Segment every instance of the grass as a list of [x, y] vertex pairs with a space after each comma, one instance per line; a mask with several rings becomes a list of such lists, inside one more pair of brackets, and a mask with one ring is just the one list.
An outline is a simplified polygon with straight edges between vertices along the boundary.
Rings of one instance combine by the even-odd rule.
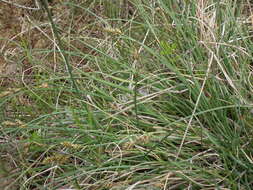
[[12, 81], [1, 87], [0, 99], [1, 112], [0, 139], [1, 161], [0, 173], [2, 189], [67, 189], [126, 190], [187, 189], [252, 189], [253, 183], [252, 134], [253, 136], [252, 71], [251, 8], [249, 3], [237, 1], [180, 1], [172, 0], [142, 1], [138, 0], [113, 2], [93, 0], [83, 1], [73, 1], [49, 2], [53, 13], [52, 18], [45, 11], [39, 20], [28, 15], [24, 18], [28, 28], [17, 38], [5, 44], [5, 49], [12, 48], [18, 49], [18, 54], [12, 57], [18, 64], [19, 69], [14, 77], [8, 76]]

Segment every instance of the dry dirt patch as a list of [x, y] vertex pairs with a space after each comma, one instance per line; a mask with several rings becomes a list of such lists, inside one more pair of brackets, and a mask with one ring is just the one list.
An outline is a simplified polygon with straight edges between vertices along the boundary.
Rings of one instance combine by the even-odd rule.
[[[4, 2], [5, 0], [0, 2], [0, 68], [1, 86], [9, 86], [11, 81], [15, 83], [19, 83], [19, 82], [16, 76], [21, 76], [21, 74], [30, 75], [32, 72], [30, 60], [26, 59], [25, 49], [41, 48], [45, 48], [48, 44], [46, 43], [45, 38], [38, 30], [34, 25], [45, 24], [48, 26], [46, 15], [42, 9], [38, 9], [37, 5], [35, 0], [15, 0]], [[43, 31], [46, 33], [50, 33], [50, 27], [48, 27]], [[49, 4], [53, 6], [53, 3]]]

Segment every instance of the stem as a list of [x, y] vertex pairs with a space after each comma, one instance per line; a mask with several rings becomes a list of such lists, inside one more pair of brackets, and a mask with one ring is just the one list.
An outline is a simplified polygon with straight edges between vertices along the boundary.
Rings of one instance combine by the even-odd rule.
[[[76, 83], [72, 70], [73, 70], [72, 67], [69, 62], [66, 54], [63, 47], [62, 42], [59, 35], [58, 31], [55, 24], [53, 20], [51, 11], [48, 6], [47, 0], [40, 0], [42, 6], [45, 10], [46, 11], [54, 34], [58, 43], [59, 49], [63, 57], [68, 74], [69, 72], [70, 79], [74, 88], [74, 89], [76, 93], [79, 97], [80, 99], [84, 99], [82, 97], [82, 95]], [[89, 124], [97, 124], [93, 122], [94, 120], [90, 110], [89, 111], [89, 106], [88, 108], [87, 104], [86, 104], [82, 102], [82, 104], [84, 108], [87, 113], [87, 119]]]

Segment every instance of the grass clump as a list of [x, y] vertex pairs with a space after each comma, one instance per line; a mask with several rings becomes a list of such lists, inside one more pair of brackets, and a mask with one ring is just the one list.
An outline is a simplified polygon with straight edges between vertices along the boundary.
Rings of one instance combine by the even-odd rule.
[[[250, 4], [243, 4], [238, 1], [167, 1], [163, 0], [153, 1], [98, 1], [94, 0], [80, 1], [49, 2], [50, 7], [45, 4], [46, 16], [39, 21], [28, 15], [25, 20], [30, 27], [15, 43], [20, 55], [16, 61], [23, 64], [15, 79], [17, 83], [13, 86], [9, 82], [8, 87], [2, 87], [1, 98], [1, 153], [0, 161], [5, 168], [0, 169], [0, 175], [4, 180], [4, 189], [111, 189], [115, 190], [126, 189], [235, 189], [252, 189], [252, 128], [253, 124], [252, 81], [251, 29], [252, 25], [245, 10], [251, 9]], [[44, 39], [43, 45], [33, 46], [32, 38], [36, 39], [36, 35]], [[4, 48], [14, 48], [12, 44]]]

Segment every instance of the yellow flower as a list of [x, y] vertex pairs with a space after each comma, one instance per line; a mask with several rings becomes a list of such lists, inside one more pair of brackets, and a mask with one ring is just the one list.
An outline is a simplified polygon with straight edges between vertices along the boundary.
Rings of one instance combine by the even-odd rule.
[[83, 148], [83, 146], [78, 144], [74, 144], [70, 142], [66, 141], [63, 142], [59, 144], [61, 144], [61, 145], [67, 148], [69, 148], [73, 149], [78, 150], [82, 148]]
[[44, 164], [48, 164], [53, 163], [63, 164], [67, 162], [68, 162], [69, 158], [69, 156], [62, 154], [55, 154], [52, 156], [46, 157], [43, 161], [42, 163]]
[[121, 35], [122, 33], [122, 31], [120, 29], [116, 28], [107, 27], [103, 29], [105, 30], [103, 31], [116, 35]]

